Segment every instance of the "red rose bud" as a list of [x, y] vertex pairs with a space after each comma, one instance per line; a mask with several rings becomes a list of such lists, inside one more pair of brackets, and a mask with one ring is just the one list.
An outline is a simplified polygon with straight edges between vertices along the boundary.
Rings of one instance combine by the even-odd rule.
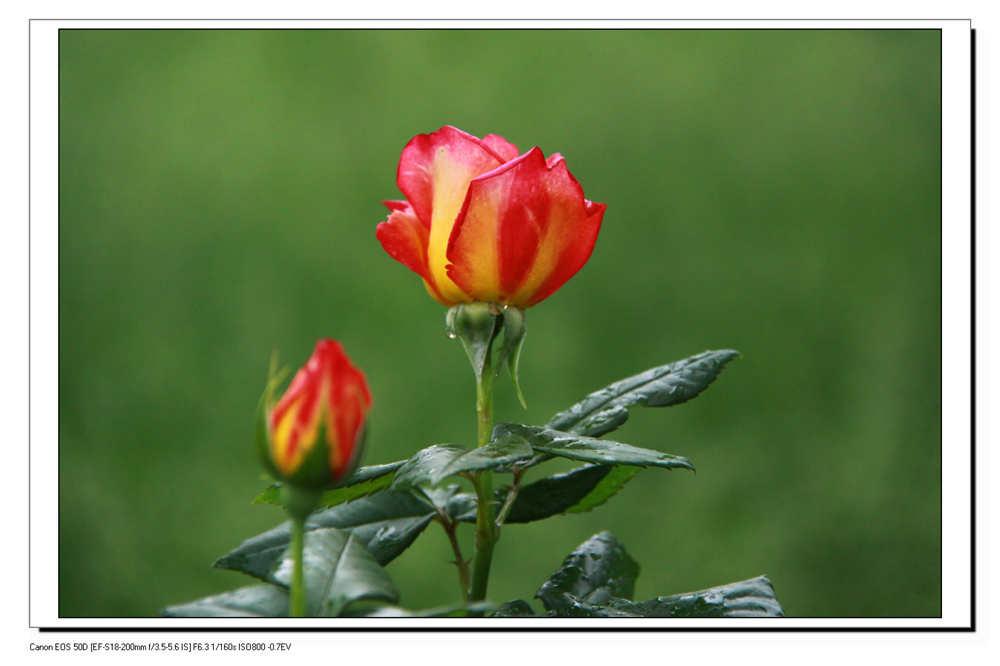
[[416, 136], [404, 147], [397, 174], [397, 183], [407, 201], [384, 201], [390, 210], [388, 220], [377, 226], [377, 237], [388, 254], [421, 276], [430, 295], [446, 306], [475, 301], [498, 303], [524, 308], [535, 305], [556, 291], [585, 264], [593, 251], [606, 206], [584, 199], [582, 188], [568, 170], [562, 155], [554, 154], [546, 159], [537, 146], [519, 157], [517, 146], [494, 134], [479, 139], [451, 126], [430, 134]]
[[338, 342], [331, 340], [320, 340], [306, 365], [297, 372], [281, 399], [266, 414], [268, 467], [291, 485], [311, 489], [326, 487], [346, 479], [356, 469], [364, 437], [365, 418], [372, 401], [364, 376], [351, 362]]

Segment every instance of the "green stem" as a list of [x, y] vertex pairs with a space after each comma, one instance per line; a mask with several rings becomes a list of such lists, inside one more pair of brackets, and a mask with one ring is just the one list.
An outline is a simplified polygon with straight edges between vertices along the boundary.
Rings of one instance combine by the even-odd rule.
[[457, 525], [442, 513], [440, 521], [449, 539], [455, 558], [455, 563], [457, 567], [460, 587], [463, 602], [468, 602], [469, 589], [470, 583], [468, 563], [463, 557], [460, 546], [457, 539], [456, 529]]
[[[478, 505], [475, 542], [475, 551], [469, 600], [473, 602], [485, 600], [493, 552], [496, 539], [493, 505], [493, 473], [490, 469], [475, 473], [473, 484], [477, 493]], [[487, 354], [477, 385], [477, 402], [478, 446], [482, 447], [489, 443], [492, 428], [493, 386], [493, 375], [490, 355]]]
[[492, 429], [493, 394], [493, 383], [492, 360], [488, 352], [482, 366], [482, 373], [477, 382], [477, 400], [478, 446], [482, 447], [489, 443]]
[[305, 517], [292, 517], [292, 539], [291, 544], [293, 556], [293, 569], [290, 593], [290, 617], [305, 617], [305, 595], [303, 569], [304, 532]]
[[511, 509], [519, 491], [521, 477], [525, 470], [521, 469], [514, 473], [513, 481], [504, 503], [500, 510], [496, 520], [496, 540], [498, 540], [500, 531]]

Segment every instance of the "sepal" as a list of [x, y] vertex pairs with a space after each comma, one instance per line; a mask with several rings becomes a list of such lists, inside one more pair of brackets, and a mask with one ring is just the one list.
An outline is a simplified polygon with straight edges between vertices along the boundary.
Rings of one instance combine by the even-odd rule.
[[519, 385], [518, 376], [518, 366], [521, 349], [526, 333], [525, 311], [519, 307], [503, 305], [501, 309], [503, 320], [503, 341], [496, 365], [496, 376], [499, 376], [501, 366], [506, 364], [518, 398], [523, 407], [527, 409], [526, 403]]
[[274, 404], [274, 394], [277, 387], [289, 373], [287, 368], [277, 370], [277, 355], [273, 354], [271, 360], [268, 381], [258, 403], [255, 420], [255, 448], [258, 459], [268, 474], [277, 479], [283, 477], [272, 461], [268, 422], [269, 414]]
[[478, 381], [481, 380], [485, 364], [491, 353], [493, 342], [502, 325], [499, 312], [494, 305], [482, 302], [461, 303], [450, 308], [446, 316], [446, 331], [449, 337], [460, 339], [472, 365]]
[[286, 485], [296, 487], [305, 491], [314, 492], [318, 495], [325, 489], [330, 487], [333, 478], [330, 467], [330, 457], [326, 429], [326, 425], [320, 425], [314, 442], [300, 463], [291, 474], [286, 476]]

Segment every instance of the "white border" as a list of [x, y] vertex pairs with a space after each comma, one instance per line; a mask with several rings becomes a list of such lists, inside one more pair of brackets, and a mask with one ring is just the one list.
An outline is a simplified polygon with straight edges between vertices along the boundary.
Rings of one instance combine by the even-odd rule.
[[[373, 627], [373, 620], [171, 620], [154, 618], [62, 619], [58, 618], [57, 537], [58, 503], [57, 482], [58, 423], [53, 417], [58, 393], [58, 317], [58, 69], [58, 29], [63, 28], [268, 28], [326, 27], [373, 28], [437, 27], [544, 28], [781, 28], [941, 28], [943, 52], [943, 332], [943, 617], [939, 619], [829, 619], [741, 620], [738, 628], [961, 628], [970, 626], [970, 410], [971, 398], [970, 177], [970, 21], [624, 21], [602, 22], [530, 21], [446, 21], [442, 22], [372, 21], [36, 21], [30, 25], [31, 127], [30, 251], [31, 340], [31, 381], [30, 518], [31, 522], [30, 623], [31, 627], [212, 628], [220, 630], [258, 626]], [[677, 629], [679, 620], [545, 620], [547, 627], [621, 628], [662, 626]], [[408, 620], [377, 620], [379, 628], [444, 627], [498, 627], [496, 620]], [[734, 620], [685, 620], [683, 628], [734, 628]], [[500, 627], [540, 628], [537, 621], [505, 620]], [[277, 634], [273, 640], [309, 640], [310, 634]], [[167, 640], [169, 636], [135, 636], [126, 640]], [[194, 640], [216, 640], [207, 635]], [[104, 640], [90, 635], [88, 641]]]

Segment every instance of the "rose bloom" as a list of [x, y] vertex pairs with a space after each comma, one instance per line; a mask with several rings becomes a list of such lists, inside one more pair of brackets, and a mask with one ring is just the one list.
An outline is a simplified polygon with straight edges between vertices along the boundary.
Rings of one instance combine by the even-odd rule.
[[365, 417], [372, 403], [364, 375], [353, 365], [340, 344], [333, 340], [320, 340], [316, 345], [313, 355], [296, 374], [284, 394], [267, 416], [269, 452], [271, 463], [281, 477], [295, 484], [311, 486], [322, 486], [342, 480], [351, 474], [357, 465], [364, 438]]
[[606, 206], [584, 199], [582, 188], [567, 168], [563, 157], [557, 153], [546, 159], [537, 146], [520, 156], [517, 146], [492, 133], [481, 140], [453, 127], [445, 127], [435, 133], [415, 136], [403, 150], [397, 173], [397, 184], [407, 200], [384, 202], [391, 211], [388, 219], [377, 226], [377, 237], [388, 254], [421, 276], [430, 295], [446, 306], [478, 300], [527, 308], [551, 295], [586, 263], [593, 251]]

